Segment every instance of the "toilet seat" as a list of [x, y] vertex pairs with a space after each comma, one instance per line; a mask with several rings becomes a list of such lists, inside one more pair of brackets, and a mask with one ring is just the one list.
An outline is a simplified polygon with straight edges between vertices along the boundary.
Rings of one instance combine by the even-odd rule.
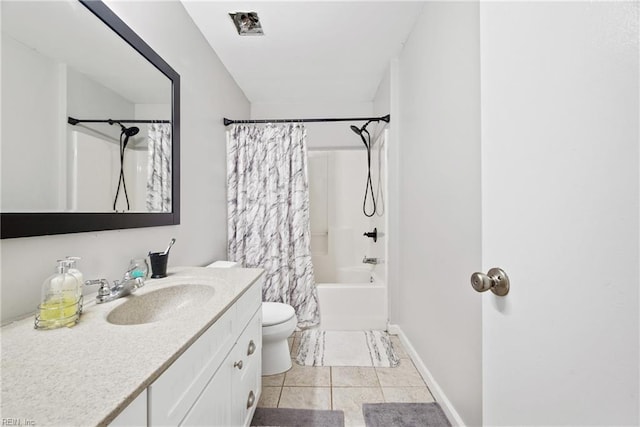
[[286, 304], [274, 302], [262, 302], [262, 326], [265, 327], [271, 326], [287, 322], [290, 319], [295, 316], [295, 312], [292, 306]]

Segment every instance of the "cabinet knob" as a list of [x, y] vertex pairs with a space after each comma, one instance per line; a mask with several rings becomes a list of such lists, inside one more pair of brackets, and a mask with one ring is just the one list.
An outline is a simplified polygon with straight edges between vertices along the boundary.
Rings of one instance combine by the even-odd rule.
[[247, 408], [251, 408], [254, 405], [255, 401], [255, 395], [253, 391], [250, 391], [247, 402]]
[[240, 361], [234, 362], [233, 368], [237, 367], [240, 371], [243, 367], [243, 362], [241, 359]]
[[247, 354], [247, 355], [251, 355], [255, 352], [256, 348], [256, 346], [253, 340], [251, 340], [248, 347]]

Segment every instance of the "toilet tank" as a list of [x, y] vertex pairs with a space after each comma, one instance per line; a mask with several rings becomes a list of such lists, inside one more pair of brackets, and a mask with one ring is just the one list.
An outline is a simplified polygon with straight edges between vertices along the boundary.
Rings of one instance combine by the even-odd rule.
[[240, 267], [240, 265], [238, 262], [228, 261], [216, 261], [212, 263], [206, 266], [206, 267], [211, 268], [231, 268]]

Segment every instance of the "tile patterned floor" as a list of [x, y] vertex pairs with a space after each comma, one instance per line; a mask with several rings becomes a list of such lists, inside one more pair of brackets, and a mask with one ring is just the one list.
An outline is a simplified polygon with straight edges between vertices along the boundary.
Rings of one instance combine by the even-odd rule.
[[[400, 360], [400, 365], [396, 368], [352, 367], [315, 367], [301, 366], [293, 361], [291, 370], [282, 374], [263, 377], [262, 393], [258, 406], [268, 407], [314, 409], [328, 409], [343, 410], [345, 415], [345, 427], [365, 426], [361, 408], [363, 403], [402, 402], [431, 402], [435, 400], [397, 337], [392, 336], [391, 340]], [[288, 341], [293, 359], [295, 356], [299, 342], [299, 333], [295, 333]]]

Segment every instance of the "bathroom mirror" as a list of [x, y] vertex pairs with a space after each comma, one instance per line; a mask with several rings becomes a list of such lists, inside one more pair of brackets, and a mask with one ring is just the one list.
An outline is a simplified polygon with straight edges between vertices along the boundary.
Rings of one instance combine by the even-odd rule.
[[63, 1], [0, 1], [2, 24], [2, 134], [0, 228], [2, 238], [9, 238], [179, 224], [180, 212], [179, 106], [180, 94], [180, 76], [159, 55], [101, 1], [67, 0]]

